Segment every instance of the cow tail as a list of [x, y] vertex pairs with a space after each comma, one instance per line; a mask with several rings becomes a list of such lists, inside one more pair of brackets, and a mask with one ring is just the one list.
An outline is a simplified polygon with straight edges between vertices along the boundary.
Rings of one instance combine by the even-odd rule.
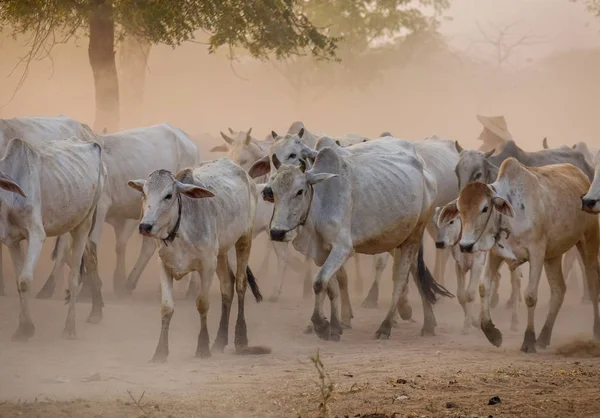
[[248, 265], [246, 268], [247, 280], [253, 294], [257, 302], [257, 303], [262, 301], [263, 297], [257, 284], [256, 279]]
[[421, 243], [418, 253], [417, 262], [417, 272], [418, 278], [417, 283], [424, 298], [432, 304], [435, 304], [437, 300], [437, 295], [448, 297], [453, 297], [455, 296], [441, 285], [436, 282], [431, 273], [424, 263], [423, 248], [423, 243]]

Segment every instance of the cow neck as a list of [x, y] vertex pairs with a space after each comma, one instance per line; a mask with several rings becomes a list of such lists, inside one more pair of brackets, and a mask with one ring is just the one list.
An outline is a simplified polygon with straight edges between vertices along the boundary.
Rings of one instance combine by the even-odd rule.
[[510, 235], [510, 230], [502, 227], [502, 214], [499, 214], [498, 222], [497, 227], [497, 231], [494, 237], [495, 244], [502, 249], [506, 248], [505, 247], [499, 243], [499, 242], [502, 237], [501, 238], [501, 233], [504, 232], [506, 233], [506, 239], [508, 239]]
[[172, 243], [177, 236], [178, 231], [180, 227], [182, 211], [181, 193], [177, 193], [178, 214], [177, 219], [177, 220], [173, 229], [168, 235], [166, 238], [162, 240], [166, 247], [170, 241]]

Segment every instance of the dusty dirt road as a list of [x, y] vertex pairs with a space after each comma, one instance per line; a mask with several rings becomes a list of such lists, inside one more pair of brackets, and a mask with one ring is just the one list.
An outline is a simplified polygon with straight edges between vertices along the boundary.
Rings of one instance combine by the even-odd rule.
[[[149, 364], [159, 335], [160, 313], [153, 263], [143, 277], [147, 285], [128, 300], [116, 300], [107, 284], [105, 318], [99, 326], [84, 323], [90, 304], [78, 303], [77, 341], [66, 341], [60, 337], [67, 309], [62, 302], [63, 291], [58, 291], [52, 301], [30, 301], [37, 334], [26, 344], [10, 341], [18, 319], [18, 297], [11, 286], [6, 297], [0, 297], [0, 417], [319, 417], [322, 399], [317, 371], [310, 359], [318, 351], [333, 384], [333, 392], [328, 402], [330, 417], [515, 417], [585, 417], [600, 416], [600, 362], [582, 351], [569, 358], [556, 353], [557, 348], [578, 338], [592, 337], [591, 306], [579, 304], [580, 289], [570, 290], [557, 322], [551, 347], [546, 351], [528, 355], [519, 351], [527, 313], [521, 304], [521, 332], [509, 331], [510, 316], [501, 304], [509, 297], [505, 282], [501, 291], [501, 302], [492, 315], [505, 336], [502, 348], [492, 347], [478, 329], [465, 336], [461, 334], [462, 312], [456, 300], [445, 300], [437, 306], [438, 329], [436, 337], [419, 337], [423, 317], [414, 287], [411, 291], [415, 322], [404, 322], [394, 329], [390, 341], [377, 341], [372, 338], [389, 304], [389, 275], [386, 271], [379, 309], [360, 308], [361, 297], [354, 292], [353, 303], [354, 312], [353, 329], [345, 331], [340, 342], [325, 342], [302, 332], [312, 312], [312, 301], [301, 300], [301, 283], [296, 276], [290, 279], [280, 302], [256, 304], [250, 296], [246, 298], [250, 344], [271, 346], [273, 354], [260, 356], [235, 356], [232, 346], [208, 359], [194, 359], [199, 320], [193, 301], [185, 299], [180, 285], [170, 335], [170, 354], [167, 364]], [[212, 339], [216, 334], [220, 310], [217, 285], [213, 285], [209, 318]], [[543, 283], [537, 319], [540, 330], [547, 311], [547, 284]], [[259, 281], [265, 296], [269, 296], [271, 282]], [[454, 292], [456, 283], [451, 274], [447, 286]], [[489, 399], [497, 395], [502, 402], [488, 406]], [[234, 321], [233, 317], [229, 336], [232, 345]], [[37, 278], [35, 291], [43, 284]]]

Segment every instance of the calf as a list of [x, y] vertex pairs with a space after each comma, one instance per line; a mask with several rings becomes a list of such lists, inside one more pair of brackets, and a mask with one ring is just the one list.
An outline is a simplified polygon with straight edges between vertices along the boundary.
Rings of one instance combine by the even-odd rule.
[[[600, 319], [598, 315], [598, 251], [600, 236], [597, 217], [580, 210], [580, 197], [590, 186], [589, 180], [581, 170], [570, 164], [560, 164], [541, 167], [525, 167], [512, 157], [502, 163], [496, 181], [489, 185], [479, 182], [467, 184], [460, 193], [459, 198], [445, 206], [440, 215], [438, 223], [443, 226], [460, 216], [462, 223], [462, 235], [459, 243], [462, 253], [489, 252], [482, 284], [479, 288], [482, 301], [481, 327], [489, 341], [496, 346], [502, 345], [502, 334], [493, 324], [490, 313], [491, 284], [503, 260], [513, 269], [526, 262], [530, 262], [529, 283], [525, 291], [524, 299], [528, 309], [527, 325], [521, 350], [525, 352], [536, 352], [536, 346], [544, 348], [549, 345], [553, 326], [563, 301], [566, 288], [561, 267], [562, 255], [576, 245], [584, 261], [586, 276], [592, 299], [595, 338], [600, 338]], [[551, 290], [550, 309], [544, 326], [537, 340], [535, 335], [534, 316], [542, 268], [545, 268]]]
[[[79, 283], [81, 262], [87, 239], [93, 226], [97, 204], [103, 190], [106, 173], [102, 158], [101, 146], [95, 142], [86, 142], [73, 137], [69, 139], [43, 142], [34, 147], [21, 139], [11, 140], [5, 155], [0, 161], [0, 226], [0, 240], [8, 246], [16, 264], [17, 284], [20, 300], [19, 326], [12, 339], [24, 341], [34, 335], [35, 328], [31, 319], [28, 304], [28, 293], [33, 279], [33, 275], [45, 238], [70, 233], [73, 240], [73, 248], [71, 254], [71, 268], [67, 300], [69, 306], [63, 336], [70, 339], [75, 338], [75, 298]], [[101, 316], [102, 302], [99, 283], [93, 282], [92, 287], [92, 309], [89, 320]], [[19, 242], [27, 239], [27, 246], [24, 262]]]
[[[241, 167], [229, 159], [224, 158], [214, 161], [201, 163], [196, 169], [183, 169], [175, 176], [167, 170], [156, 170], [145, 180], [130, 180], [127, 185], [143, 193], [143, 216], [138, 228], [142, 235], [155, 239], [158, 244], [161, 265], [160, 274], [162, 294], [162, 326], [159, 341], [153, 358], [153, 362], [164, 362], [168, 355], [168, 335], [170, 323], [174, 310], [172, 291], [173, 279], [178, 280], [190, 272], [197, 271], [201, 277], [200, 291], [196, 300], [197, 309], [200, 315], [201, 325], [196, 353], [197, 357], [210, 357], [207, 317], [209, 306], [209, 292], [215, 271], [221, 284], [222, 307], [221, 322], [213, 348], [221, 352], [228, 343], [228, 329], [234, 286], [238, 296], [238, 313], [234, 341], [237, 352], [244, 353], [248, 351], [248, 343], [244, 309], [244, 297], [248, 282], [257, 300], [262, 298], [248, 265], [257, 200], [257, 192], [255, 184]], [[234, 275], [229, 266], [227, 252], [235, 247], [237, 267]]]

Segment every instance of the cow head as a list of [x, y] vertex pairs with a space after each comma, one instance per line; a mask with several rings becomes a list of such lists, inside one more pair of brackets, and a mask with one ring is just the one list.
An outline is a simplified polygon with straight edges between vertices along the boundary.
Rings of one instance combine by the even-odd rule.
[[440, 227], [438, 223], [442, 208], [436, 206], [433, 219], [436, 226], [436, 238], [434, 236], [436, 248], [440, 249], [449, 248], [458, 243], [461, 233], [461, 223], [460, 216], [450, 220], [444, 225]]
[[[271, 190], [275, 204], [273, 216], [270, 223], [270, 236], [273, 241], [291, 241], [293, 233], [297, 227], [302, 226], [308, 217], [313, 197], [313, 185], [337, 176], [337, 174], [323, 173], [314, 173], [309, 164], [300, 159], [299, 165], [281, 165], [271, 179]], [[274, 156], [274, 160], [278, 157]]]
[[215, 197], [212, 192], [204, 188], [191, 184], [183, 183], [175, 178], [170, 171], [161, 169], [151, 173], [147, 180], [130, 180], [127, 185], [142, 193], [143, 200], [142, 209], [142, 219], [139, 225], [139, 231], [142, 235], [149, 236], [161, 239], [166, 239], [175, 228], [180, 218], [181, 195], [191, 198], [200, 198]]
[[462, 234], [459, 244], [461, 251], [468, 253], [490, 250], [495, 244], [495, 238], [498, 233], [499, 215], [514, 217], [514, 210], [508, 201], [497, 195], [493, 187], [479, 182], [475, 182], [466, 185], [461, 191], [457, 199], [447, 204], [440, 212], [437, 224], [440, 229], [459, 217], [462, 223]]
[[268, 155], [255, 162], [249, 171], [249, 175], [254, 178], [270, 173], [272, 177], [278, 168], [274, 163], [276, 157], [280, 164], [293, 165], [299, 166], [301, 160], [315, 159], [317, 152], [303, 143], [302, 138], [304, 134], [304, 129], [300, 129], [299, 134], [287, 134], [284, 136], [277, 136], [277, 139], [271, 147]]
[[221, 145], [212, 148], [211, 152], [227, 152], [227, 157], [239, 164], [245, 171], [248, 171], [254, 163], [265, 155], [265, 150], [260, 146], [258, 141], [251, 136], [252, 128], [247, 131], [234, 131], [229, 127], [229, 134], [227, 134], [220, 132], [221, 136], [225, 143]]
[[494, 181], [493, 174], [497, 171], [493, 165], [489, 160], [489, 157], [493, 155], [494, 150], [485, 153], [480, 151], [470, 150], [462, 150], [460, 153], [459, 160], [455, 169], [455, 172], [459, 183], [459, 187], [464, 187], [466, 184], [477, 181], [487, 183]]

